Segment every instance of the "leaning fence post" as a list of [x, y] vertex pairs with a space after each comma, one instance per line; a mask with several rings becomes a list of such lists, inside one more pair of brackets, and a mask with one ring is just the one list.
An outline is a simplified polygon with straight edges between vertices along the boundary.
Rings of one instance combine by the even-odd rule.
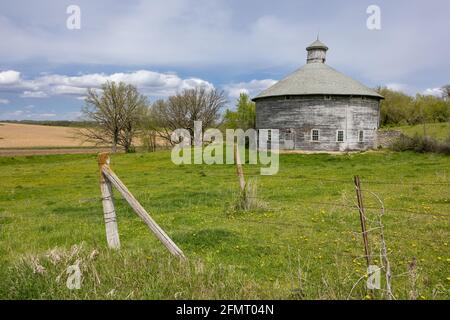
[[106, 177], [103, 173], [103, 167], [108, 166], [110, 161], [108, 153], [100, 153], [98, 156], [98, 163], [100, 171], [100, 186], [102, 197], [102, 201], [104, 216], [106, 231], [106, 235], [108, 246], [113, 249], [120, 249], [120, 243], [115, 209], [114, 205], [112, 185], [110, 181]]
[[242, 165], [239, 150], [239, 149], [236, 143], [234, 146], [234, 148], [235, 160], [237, 173], [239, 180], [240, 188], [242, 193], [243, 192], [245, 195], [245, 190], [246, 184], [242, 167]]
[[356, 192], [357, 199], [360, 218], [361, 227], [363, 238], [365, 253], [368, 268], [371, 264], [371, 259], [368, 242], [368, 238], [366, 226], [366, 222], [365, 211], [363, 201], [363, 196], [362, 196], [360, 180], [359, 176], [354, 176], [354, 181]]
[[181, 250], [170, 238], [158, 224], [152, 219], [148, 213], [142, 206], [134, 197], [131, 193], [123, 183], [111, 169], [105, 164], [102, 168], [102, 172], [107, 180], [113, 185], [141, 219], [146, 223], [149, 228], [155, 235], [172, 254], [184, 260], [187, 259], [186, 258]]

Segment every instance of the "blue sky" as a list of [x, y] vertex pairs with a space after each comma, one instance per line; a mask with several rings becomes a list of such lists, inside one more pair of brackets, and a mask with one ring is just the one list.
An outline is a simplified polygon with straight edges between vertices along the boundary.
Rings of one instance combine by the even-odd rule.
[[[106, 80], [126, 81], [136, 85], [151, 100], [199, 85], [224, 90], [232, 106], [238, 93], [244, 90], [253, 96], [305, 63], [306, 57], [305, 47], [314, 40], [318, 32], [322, 41], [329, 46], [327, 64], [371, 87], [383, 85], [412, 94], [419, 93], [437, 94], [440, 86], [450, 83], [450, 36], [450, 1], [377, 1], [351, 0], [345, 1], [304, 1], [175, 0], [153, 1], [146, 0], [114, 1], [15, 0], [0, 2], [0, 119], [76, 119], [83, 104], [83, 95], [88, 87], [97, 87]], [[66, 10], [69, 5], [78, 5], [81, 10], [81, 30], [69, 30], [66, 26], [67, 15]], [[366, 25], [368, 6], [374, 4], [381, 8], [381, 30], [369, 30]]]

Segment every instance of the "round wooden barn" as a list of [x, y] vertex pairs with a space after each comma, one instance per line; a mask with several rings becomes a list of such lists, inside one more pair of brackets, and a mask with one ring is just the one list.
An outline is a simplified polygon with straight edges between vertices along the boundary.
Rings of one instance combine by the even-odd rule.
[[324, 151], [331, 151], [364, 150], [375, 146], [380, 115], [380, 100], [384, 98], [373, 90], [333, 69], [325, 63], [328, 47], [318, 39], [307, 48], [307, 64], [259, 94], [253, 100], [256, 104], [256, 129], [279, 129], [280, 139], [280, 149], [290, 149]]

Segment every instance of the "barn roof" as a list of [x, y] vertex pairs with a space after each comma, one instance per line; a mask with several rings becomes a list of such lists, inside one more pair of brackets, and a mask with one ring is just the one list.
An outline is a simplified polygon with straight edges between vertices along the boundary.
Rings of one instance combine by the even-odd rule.
[[383, 98], [380, 94], [358, 82], [323, 63], [311, 63], [305, 65], [262, 92], [254, 98], [254, 100], [267, 97], [291, 95], [346, 95], [369, 96]]
[[[343, 95], [366, 96], [376, 97], [382, 99], [383, 97], [375, 91], [365, 86], [359, 82], [337, 71], [324, 63], [325, 59], [313, 59], [305, 65], [262, 92], [252, 100], [257, 100], [261, 98], [291, 95]], [[308, 53], [314, 55], [315, 52], [322, 52], [323, 58], [328, 47], [319, 40], [315, 40], [307, 49]]]

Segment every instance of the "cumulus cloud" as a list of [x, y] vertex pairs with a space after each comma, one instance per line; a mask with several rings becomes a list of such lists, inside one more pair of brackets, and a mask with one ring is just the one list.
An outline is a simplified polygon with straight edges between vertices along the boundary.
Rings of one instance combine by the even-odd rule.
[[203, 87], [209, 89], [214, 89], [213, 83], [197, 78], [190, 78], [182, 79], [177, 74], [171, 73], [162, 73], [146, 70], [140, 70], [132, 72], [107, 74], [103, 73], [96, 73], [72, 76], [57, 74], [47, 74], [36, 77], [32, 79], [24, 79], [20, 76], [20, 72], [12, 71], [8, 71], [0, 72], [0, 79], [5, 79], [2, 84], [0, 80], [0, 90], [8, 91], [9, 90], [18, 91], [23, 90], [20, 96], [26, 98], [44, 98], [52, 96], [65, 95], [74, 96], [79, 98], [84, 96], [88, 88], [100, 89], [101, 85], [108, 81], [123, 82], [134, 85], [144, 94], [149, 96], [164, 97], [171, 95], [181, 90], [197, 87]]
[[231, 99], [235, 99], [239, 97], [240, 93], [244, 93], [248, 94], [248, 95], [253, 98], [262, 91], [275, 84], [277, 81], [272, 79], [268, 79], [258, 80], [255, 79], [248, 82], [231, 83], [224, 86], [225, 91]]
[[0, 115], [1, 119], [6, 120], [25, 120], [29, 119], [40, 120], [52, 119], [58, 116], [58, 114], [51, 112], [34, 112], [31, 110], [35, 107], [30, 105], [31, 106], [26, 106], [21, 109], [5, 112], [0, 113]]
[[440, 88], [428, 88], [421, 93], [424, 95], [429, 95], [437, 97], [441, 97], [443, 93], [442, 89]]
[[10, 101], [7, 99], [0, 98], [0, 104], [9, 104]]
[[19, 82], [20, 80], [20, 72], [18, 72], [13, 70], [10, 70], [6, 71], [0, 72], [0, 85], [13, 85]]
[[410, 89], [408, 85], [403, 83], [387, 83], [386, 86], [389, 89], [394, 91], [405, 92], [407, 92], [406, 93], [410, 91]]

